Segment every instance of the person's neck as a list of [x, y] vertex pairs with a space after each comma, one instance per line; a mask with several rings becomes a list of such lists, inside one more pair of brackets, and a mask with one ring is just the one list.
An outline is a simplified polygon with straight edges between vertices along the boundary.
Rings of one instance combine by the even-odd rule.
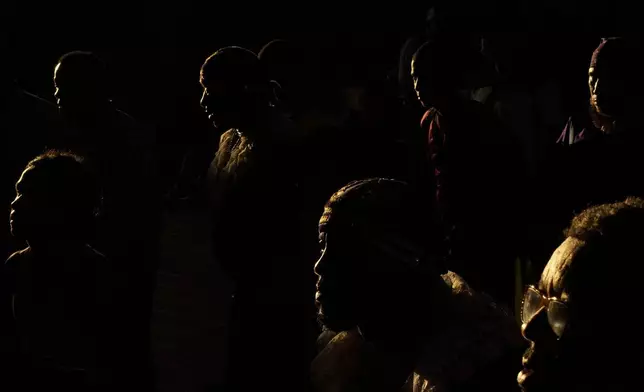
[[236, 127], [237, 131], [254, 142], [262, 142], [272, 137], [272, 116], [275, 109], [268, 106], [264, 107], [260, 107], [253, 111], [252, 115], [246, 115], [242, 116], [242, 120], [239, 126]]

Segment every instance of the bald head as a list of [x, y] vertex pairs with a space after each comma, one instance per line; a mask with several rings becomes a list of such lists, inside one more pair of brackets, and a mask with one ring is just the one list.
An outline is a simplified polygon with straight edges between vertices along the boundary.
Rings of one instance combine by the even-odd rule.
[[95, 112], [96, 108], [101, 107], [109, 103], [110, 96], [108, 87], [109, 83], [106, 65], [100, 58], [91, 52], [75, 51], [62, 56], [55, 68], [54, 73], [55, 97], [59, 106], [67, 113], [85, 114]]

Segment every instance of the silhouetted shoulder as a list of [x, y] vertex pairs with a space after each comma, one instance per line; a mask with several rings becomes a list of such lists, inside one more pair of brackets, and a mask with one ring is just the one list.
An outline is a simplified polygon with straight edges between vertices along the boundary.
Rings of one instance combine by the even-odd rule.
[[28, 268], [32, 258], [31, 248], [27, 248], [22, 250], [21, 250], [14, 253], [6, 260], [2, 270], [0, 280], [3, 287], [2, 289], [10, 292], [14, 292], [14, 287], [15, 281], [19, 268]]
[[20, 263], [31, 259], [32, 253], [30, 247], [22, 250], [15, 252], [7, 259], [4, 265], [5, 269], [14, 269]]

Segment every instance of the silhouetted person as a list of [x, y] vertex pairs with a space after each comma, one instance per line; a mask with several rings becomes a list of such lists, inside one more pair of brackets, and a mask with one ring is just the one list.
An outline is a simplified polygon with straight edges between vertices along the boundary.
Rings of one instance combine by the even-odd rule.
[[55, 97], [66, 124], [65, 131], [61, 137], [51, 143], [53, 147], [70, 150], [84, 157], [87, 163], [96, 174], [103, 196], [102, 212], [99, 218], [96, 235], [90, 243], [117, 263], [115, 267], [126, 288], [123, 298], [118, 299], [129, 313], [127, 325], [123, 324], [125, 339], [130, 339], [131, 355], [124, 359], [123, 364], [130, 367], [133, 374], [144, 378], [148, 359], [148, 335], [152, 296], [156, 271], [160, 212], [155, 156], [155, 137], [149, 128], [138, 123], [128, 115], [116, 108], [110, 97], [110, 84], [106, 66], [100, 58], [90, 52], [71, 52], [61, 57], [54, 71]]
[[[27, 162], [35, 156], [44, 152], [49, 136], [59, 132], [60, 128], [57, 111], [55, 105], [22, 89], [13, 78], [11, 67], [6, 64], [11, 60], [6, 57], [0, 66], [0, 121], [3, 135], [3, 141], [0, 145], [0, 156], [2, 160], [0, 166], [0, 203], [2, 203], [2, 211], [8, 212], [10, 203], [15, 195], [13, 185]], [[18, 249], [11, 238], [8, 225], [4, 225], [0, 231], [0, 256], [5, 258], [13, 251]], [[7, 53], [7, 51], [3, 47], [3, 53]]]
[[269, 42], [258, 52], [258, 58], [265, 68], [268, 79], [277, 82], [276, 93], [280, 106], [292, 116], [297, 116], [311, 104], [310, 99], [315, 93], [313, 85], [317, 77], [315, 70], [309, 67], [314, 64], [312, 51], [297, 42], [278, 39]]
[[13, 254], [4, 265], [1, 277], [1, 307], [4, 350], [12, 343], [14, 358], [3, 357], [3, 363], [13, 362], [16, 369], [13, 390], [36, 390], [41, 388], [71, 390], [91, 390], [108, 387], [111, 380], [114, 342], [113, 279], [111, 266], [106, 258], [87, 244], [88, 234], [92, 232], [99, 199], [98, 188], [94, 178], [78, 156], [53, 151], [37, 157], [28, 164], [16, 185], [16, 196], [11, 206], [10, 222], [13, 235], [27, 242], [28, 247]]
[[446, 233], [447, 240], [445, 253], [451, 267], [463, 276], [476, 289], [485, 291], [508, 306], [513, 302], [514, 259], [519, 255], [518, 240], [509, 240], [507, 228], [512, 226], [524, 194], [522, 180], [525, 176], [518, 149], [511, 134], [478, 102], [472, 100], [470, 93], [475, 84], [476, 75], [471, 72], [471, 65], [480, 60], [480, 55], [452, 45], [450, 41], [438, 41], [425, 43], [414, 56], [411, 69], [418, 98], [427, 110], [420, 124], [427, 137], [427, 151], [437, 216]]
[[[559, 233], [573, 214], [591, 205], [609, 203], [631, 196], [644, 196], [644, 185], [640, 179], [643, 175], [644, 159], [641, 150], [644, 145], [644, 123], [640, 110], [644, 101], [644, 85], [638, 66], [631, 60], [638, 57], [642, 51], [638, 43], [622, 38], [611, 38], [602, 41], [593, 54], [588, 71], [588, 85], [592, 109], [597, 115], [594, 120], [598, 131], [590, 138], [585, 138], [561, 150], [558, 156], [553, 155], [550, 170], [543, 177], [541, 199], [548, 208], [540, 214], [536, 224], [545, 234], [539, 234], [542, 243], [555, 246], [561, 238], [553, 238], [548, 241], [545, 237], [550, 232]], [[559, 190], [555, 193], [551, 192], [553, 188]]]
[[588, 124], [589, 120], [581, 123], [586, 125], [575, 128], [571, 120], [560, 139], [563, 143], [570, 144], [596, 137], [600, 131], [606, 133], [620, 132], [634, 126], [639, 127], [641, 121], [638, 108], [643, 99], [638, 97], [641, 93], [636, 86], [628, 86], [638, 77], [637, 70], [627, 64], [629, 55], [634, 55], [640, 52], [634, 44], [620, 38], [611, 38], [603, 40], [595, 51], [591, 60], [588, 73], [588, 83], [590, 95], [590, 109], [588, 118], [593, 124]]
[[409, 387], [416, 391], [445, 391], [512, 390], [517, 388], [512, 379], [522, 347], [518, 326], [512, 318], [496, 306], [489, 297], [477, 293], [457, 274], [447, 270], [434, 253], [432, 225], [426, 203], [406, 183], [384, 179], [371, 179], [352, 182], [331, 197], [320, 220], [319, 230], [322, 253], [315, 267], [318, 278], [316, 299], [321, 324], [338, 334], [326, 346], [312, 364], [313, 379], [317, 391], [399, 391], [412, 374]]
[[236, 282], [231, 316], [226, 391], [254, 390], [258, 386], [247, 378], [250, 373], [265, 388], [293, 391], [307, 390], [307, 365], [314, 354], [315, 309], [311, 301], [313, 281], [312, 264], [305, 258], [314, 256], [314, 221], [307, 226], [298, 195], [298, 181], [303, 180], [300, 174], [301, 151], [298, 144], [299, 138], [294, 126], [279, 110], [271, 106], [272, 87], [255, 53], [239, 47], [227, 47], [219, 50], [207, 59], [201, 69], [201, 82], [203, 89], [201, 104], [215, 127], [222, 134], [218, 150], [209, 170], [210, 199], [212, 210], [214, 258]]
[[300, 132], [307, 137], [325, 137], [333, 130], [341, 128], [348, 114], [343, 101], [340, 86], [333, 76], [333, 72], [336, 58], [331, 55], [328, 50], [312, 47], [315, 43], [296, 41], [274, 40], [264, 46], [258, 56], [269, 78], [276, 81], [280, 86], [277, 96], [282, 108], [297, 125]]
[[644, 368], [641, 359], [641, 344], [637, 336], [630, 332], [631, 324], [626, 320], [616, 321], [639, 307], [642, 268], [638, 262], [644, 255], [642, 240], [644, 233], [644, 199], [630, 198], [621, 202], [590, 207], [575, 217], [566, 233], [566, 239], [553, 253], [542, 274], [538, 286], [529, 286], [526, 290], [523, 304], [522, 329], [523, 335], [531, 344], [522, 361], [524, 369], [518, 376], [518, 381], [525, 392], [553, 391], [632, 391], [642, 389], [639, 376]]

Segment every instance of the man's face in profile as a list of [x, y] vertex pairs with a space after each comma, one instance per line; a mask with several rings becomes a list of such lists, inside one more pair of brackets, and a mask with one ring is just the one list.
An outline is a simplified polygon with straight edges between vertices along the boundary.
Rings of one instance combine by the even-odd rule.
[[[585, 256], [579, 252], [586, 246], [584, 241], [568, 237], [553, 254], [542, 274], [540, 282], [534, 289], [532, 295], [526, 295], [523, 304], [523, 324], [521, 329], [524, 338], [530, 342], [530, 347], [522, 359], [524, 370], [520, 372], [517, 378], [520, 387], [526, 392], [575, 391], [588, 391], [611, 390], [605, 387], [619, 381], [610, 379], [616, 374], [614, 366], [620, 367], [620, 358], [612, 358], [615, 354], [609, 354], [614, 348], [606, 350], [607, 345], [617, 345], [617, 339], [610, 337], [610, 333], [605, 327], [601, 306], [593, 300], [588, 300], [586, 292], [571, 291], [573, 269]], [[601, 290], [599, 283], [596, 290]]]
[[411, 74], [415, 91], [419, 101], [424, 108], [431, 108], [435, 103], [437, 99], [437, 95], [440, 90], [437, 82], [435, 78], [437, 75], [433, 74], [431, 69], [425, 64], [419, 61], [412, 61], [411, 66]]
[[64, 64], [60, 63], [55, 67], [54, 74], [54, 84], [55, 90], [54, 97], [59, 108], [64, 115], [79, 116], [95, 113], [98, 106], [103, 104], [109, 100], [104, 91], [100, 90], [96, 80], [92, 80], [92, 75], [82, 75], [77, 72], [73, 74]]
[[44, 234], [56, 227], [60, 226], [66, 221], [61, 207], [56, 206], [56, 198], [55, 193], [50, 190], [48, 186], [42, 184], [46, 180], [38, 170], [28, 166], [22, 174], [15, 187], [16, 191], [16, 196], [14, 200], [11, 204], [10, 219], [10, 224], [12, 235], [23, 240], [29, 240]]
[[221, 79], [212, 77], [202, 72], [200, 83], [202, 87], [202, 95], [200, 104], [214, 127], [223, 132], [229, 129], [239, 127], [241, 114], [244, 105], [243, 98], [243, 87]]

